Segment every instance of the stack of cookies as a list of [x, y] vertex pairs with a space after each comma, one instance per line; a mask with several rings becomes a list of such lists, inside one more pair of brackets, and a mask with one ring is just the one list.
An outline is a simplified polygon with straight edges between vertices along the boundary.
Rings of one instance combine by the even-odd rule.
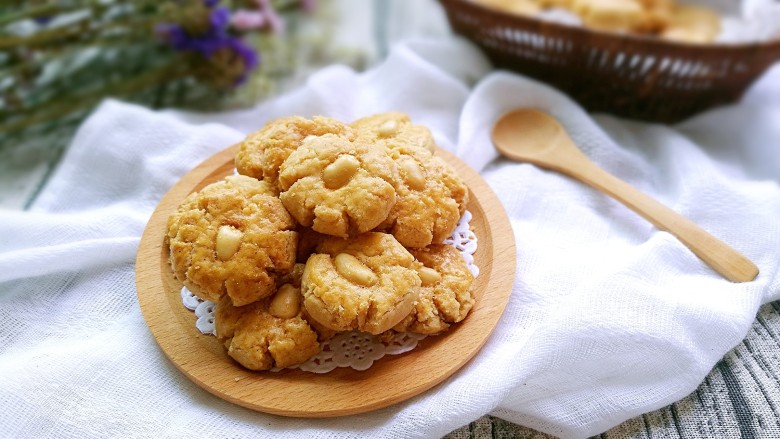
[[233, 359], [251, 370], [282, 368], [305, 362], [320, 351], [320, 343], [341, 331], [362, 331], [384, 337], [401, 331], [435, 335], [464, 319], [474, 304], [473, 277], [461, 254], [452, 246], [441, 244], [453, 232], [468, 203], [468, 188], [449, 165], [434, 154], [435, 145], [429, 129], [412, 123], [404, 113], [386, 113], [360, 119], [350, 124], [324, 117], [291, 117], [274, 120], [242, 141], [235, 160], [237, 173], [189, 195], [169, 218], [167, 237], [173, 274], [196, 296], [216, 303], [215, 320], [217, 336]]
[[708, 43], [715, 40], [720, 31], [721, 25], [720, 16], [713, 9], [697, 5], [681, 4], [673, 0], [474, 0], [480, 3], [511, 13], [522, 15], [535, 15], [546, 9], [555, 8], [567, 10], [578, 16], [584, 26], [601, 30], [656, 35], [664, 39], [690, 43]]

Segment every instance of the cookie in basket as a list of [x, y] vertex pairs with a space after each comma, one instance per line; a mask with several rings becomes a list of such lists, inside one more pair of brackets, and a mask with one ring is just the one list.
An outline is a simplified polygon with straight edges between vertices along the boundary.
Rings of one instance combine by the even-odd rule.
[[341, 136], [327, 134], [322, 136], [310, 136], [281, 164], [279, 175], [280, 199], [292, 216], [304, 227], [310, 227], [319, 233], [346, 238], [371, 230], [385, 221], [396, 200], [395, 187], [398, 183], [398, 170], [395, 163], [383, 150], [362, 142], [353, 142]]
[[552, 0], [548, 1], [522, 0], [474, 0], [478, 3], [510, 13], [520, 15], [533, 15], [539, 13], [543, 7], [552, 6], [559, 7], [564, 5], [560, 4], [564, 2], [568, 3], [568, 0]]
[[216, 306], [214, 317], [217, 338], [223, 343], [229, 356], [245, 367], [252, 370], [268, 370], [274, 368], [283, 368], [304, 363], [320, 351], [320, 336], [307, 320], [301, 305], [300, 288], [286, 282], [272, 297], [244, 306], [237, 307], [232, 304], [228, 297], [223, 297]]
[[573, 0], [572, 5], [572, 9], [581, 19], [584, 25], [591, 28], [611, 31], [626, 32], [645, 30], [649, 25], [649, 18], [642, 4], [637, 0]]
[[412, 332], [431, 335], [439, 333], [449, 328], [451, 324], [462, 321], [468, 314], [475, 303], [474, 290], [474, 277], [460, 252], [451, 245], [437, 244], [423, 249], [411, 250], [412, 255], [424, 266], [419, 268], [419, 274], [422, 282], [419, 296], [411, 313], [398, 324], [393, 327], [394, 332]]
[[297, 239], [294, 222], [268, 184], [246, 176], [237, 175], [209, 185], [185, 198], [176, 211], [168, 218], [166, 239], [170, 250], [169, 261], [176, 278], [198, 297], [215, 302], [226, 296], [237, 306], [248, 304], [275, 293], [277, 277], [290, 271], [295, 263]]
[[318, 136], [326, 134], [334, 134], [350, 139], [354, 138], [353, 130], [347, 125], [335, 119], [321, 116], [316, 116], [310, 119], [299, 116], [291, 116], [274, 120], [268, 123], [261, 129], [247, 136], [241, 143], [235, 158], [236, 169], [238, 173], [266, 181], [274, 187], [277, 187], [279, 167], [292, 152], [299, 147], [305, 138], [309, 136]]
[[677, 5], [672, 9], [668, 24], [659, 35], [664, 39], [683, 42], [694, 43], [706, 43], [714, 41], [720, 32], [721, 28], [721, 20], [719, 15], [714, 11], [705, 7], [693, 5]]
[[302, 278], [302, 290], [305, 308], [313, 318], [326, 327], [339, 331], [356, 330], [377, 334], [384, 332], [397, 324], [410, 313], [419, 294], [420, 279], [417, 269], [419, 265], [414, 258], [391, 234], [369, 232], [350, 239], [327, 238], [317, 246], [317, 252], [309, 257]]
[[668, 26], [675, 3], [675, 0], [640, 0], [646, 15], [646, 19], [644, 25], [644, 30], [652, 33], [656, 33]]

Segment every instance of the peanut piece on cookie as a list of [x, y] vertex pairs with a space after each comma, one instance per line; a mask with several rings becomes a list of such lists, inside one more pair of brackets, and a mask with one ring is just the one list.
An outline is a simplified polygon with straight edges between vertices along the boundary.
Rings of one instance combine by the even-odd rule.
[[372, 232], [349, 239], [329, 238], [320, 243], [315, 254], [309, 257], [302, 278], [303, 303], [309, 315], [325, 327], [338, 331], [357, 330], [378, 334], [387, 330], [397, 324], [410, 313], [419, 293], [420, 279], [417, 270], [420, 264], [415, 259], [392, 235]]

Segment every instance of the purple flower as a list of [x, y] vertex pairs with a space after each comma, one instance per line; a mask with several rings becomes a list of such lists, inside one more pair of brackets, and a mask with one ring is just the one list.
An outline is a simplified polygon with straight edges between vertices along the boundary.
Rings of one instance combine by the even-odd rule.
[[[163, 23], [156, 26], [156, 32], [164, 38], [175, 50], [183, 52], [193, 52], [199, 54], [208, 59], [212, 59], [218, 56], [219, 61], [228, 63], [233, 66], [239, 63], [240, 70], [236, 75], [234, 85], [238, 85], [246, 80], [250, 71], [258, 65], [259, 57], [256, 52], [239, 38], [228, 33], [228, 27], [230, 23], [230, 11], [223, 7], [215, 7], [210, 12], [208, 23], [209, 27], [206, 31], [197, 35], [191, 35], [181, 24]], [[206, 2], [206, 5], [216, 4], [216, 1]]]
[[213, 9], [210, 15], [210, 19], [211, 29], [217, 32], [225, 32], [229, 24], [230, 20], [230, 10], [224, 7], [213, 8]]
[[259, 63], [259, 54], [249, 46], [244, 43], [241, 39], [233, 37], [226, 41], [226, 47], [228, 47], [240, 58], [243, 63], [243, 71], [235, 80], [234, 85], [237, 86], [245, 82], [249, 75], [249, 72], [255, 68]]

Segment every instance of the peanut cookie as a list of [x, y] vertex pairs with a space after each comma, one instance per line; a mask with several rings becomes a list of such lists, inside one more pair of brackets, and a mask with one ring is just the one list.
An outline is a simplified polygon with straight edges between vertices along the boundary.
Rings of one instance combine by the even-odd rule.
[[386, 220], [377, 229], [387, 231], [394, 235], [398, 241], [406, 247], [421, 248], [432, 244], [438, 244], [451, 235], [468, 202], [468, 190], [465, 184], [450, 166], [441, 159], [420, 148], [399, 146], [389, 151], [397, 165], [401, 176], [401, 183], [396, 186], [397, 200]]
[[317, 333], [303, 315], [300, 288], [288, 283], [281, 286], [273, 296], [245, 306], [237, 307], [232, 304], [228, 297], [224, 297], [218, 302], [215, 312], [215, 326], [218, 339], [223, 343], [229, 356], [245, 367], [252, 370], [266, 370], [276, 367], [283, 368], [303, 363], [321, 351]]
[[396, 112], [388, 112], [365, 117], [354, 121], [350, 126], [356, 130], [359, 139], [368, 143], [392, 148], [398, 145], [424, 148], [433, 153], [436, 147], [433, 137], [429, 129], [421, 125], [413, 124], [407, 114]]
[[475, 303], [473, 283], [474, 278], [461, 254], [453, 246], [441, 244], [411, 251], [418, 261], [425, 265], [418, 270], [422, 282], [419, 299], [415, 302], [412, 312], [392, 329], [399, 332], [413, 332], [425, 334], [435, 334], [444, 331], [453, 323], [459, 322], [465, 318]]
[[237, 175], [209, 185], [185, 198], [176, 212], [169, 217], [167, 239], [170, 250], [170, 263], [177, 279], [198, 297], [216, 302], [226, 294], [237, 307], [248, 304], [274, 293], [276, 277], [290, 271], [295, 263], [297, 239], [294, 222], [267, 184], [250, 177]]
[[721, 17], [714, 11], [704, 7], [693, 5], [677, 5], [671, 12], [668, 25], [661, 33], [661, 37], [665, 39], [690, 43], [708, 43], [714, 41], [720, 31], [721, 25]]
[[665, 28], [669, 24], [674, 6], [674, 0], [639, 0], [645, 11], [646, 17], [644, 31], [655, 33]]
[[642, 4], [637, 0], [573, 0], [573, 10], [582, 20], [584, 25], [592, 28], [611, 31], [623, 32], [627, 32], [639, 30], [645, 25], [646, 15]]
[[342, 137], [330, 134], [316, 137], [308, 137], [284, 162], [280, 168], [279, 183], [281, 190], [280, 198], [285, 207], [300, 224], [323, 234], [341, 237], [353, 236], [370, 230], [385, 221], [396, 200], [395, 187], [398, 181], [398, 170], [393, 160], [386, 154], [384, 149], [375, 148], [360, 142], [352, 142]]
[[478, 0], [477, 2], [487, 6], [514, 14], [521, 15], [533, 15], [541, 11], [542, 7], [541, 2], [533, 0]]
[[335, 134], [350, 139], [354, 138], [353, 130], [348, 125], [331, 118], [319, 116], [308, 119], [298, 116], [279, 118], [270, 122], [258, 131], [248, 135], [241, 144], [235, 159], [236, 168], [239, 174], [246, 175], [269, 182], [273, 187], [277, 187], [279, 168], [292, 151], [298, 148], [306, 137], [328, 134]]
[[302, 280], [302, 288], [305, 308], [313, 318], [326, 327], [340, 331], [357, 330], [378, 334], [394, 326], [410, 313], [419, 293], [420, 279], [416, 269], [419, 265], [414, 258], [392, 235], [372, 232], [347, 240], [330, 238], [319, 244], [317, 251], [307, 261]]

